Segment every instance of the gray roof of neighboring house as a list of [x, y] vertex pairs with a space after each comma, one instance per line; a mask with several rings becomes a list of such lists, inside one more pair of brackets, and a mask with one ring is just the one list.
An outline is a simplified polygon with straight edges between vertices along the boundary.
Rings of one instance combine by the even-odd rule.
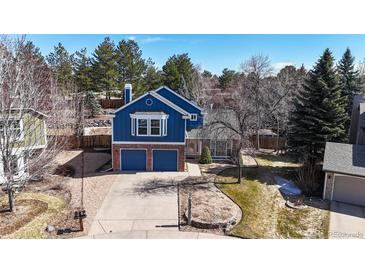
[[359, 176], [365, 177], [365, 145], [358, 145], [338, 143], [327, 142], [326, 144], [323, 168], [324, 171], [328, 171], [350, 175]]
[[[202, 128], [194, 129], [187, 132], [187, 138], [192, 139], [239, 139], [239, 135], [233, 131], [227, 128], [223, 128], [219, 125], [216, 125], [209, 127], [206, 126], [216, 120], [216, 116], [220, 116], [224, 115], [226, 120], [230, 122], [231, 124], [236, 125], [237, 121], [234, 112], [229, 110], [221, 109], [210, 109], [204, 111], [204, 124]], [[267, 129], [261, 129], [258, 133], [262, 136], [266, 135], [273, 136], [278, 135], [271, 130]]]

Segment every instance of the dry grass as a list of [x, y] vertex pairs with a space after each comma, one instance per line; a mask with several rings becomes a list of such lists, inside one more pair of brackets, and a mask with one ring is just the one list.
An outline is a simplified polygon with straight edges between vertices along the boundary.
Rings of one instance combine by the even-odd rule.
[[275, 184], [274, 177], [279, 176], [289, 179], [293, 179], [297, 176], [295, 170], [298, 165], [292, 162], [284, 162], [285, 158], [279, 157], [277, 162], [275, 159], [261, 158], [256, 159], [260, 166], [257, 168], [243, 168], [243, 178], [240, 184], [237, 183], [237, 168], [229, 168], [219, 173], [216, 179], [216, 184], [222, 191], [239, 205], [243, 212], [243, 219], [228, 233], [232, 235], [247, 238], [328, 238], [329, 216], [328, 206], [322, 202], [314, 203], [308, 203], [308, 207], [304, 209], [290, 209], [285, 206], [285, 201]]
[[[47, 236], [45, 230], [46, 226], [51, 222], [58, 218], [62, 214], [65, 207], [65, 202], [60, 198], [40, 193], [21, 193], [16, 197], [16, 201], [15, 206], [20, 205], [26, 201], [37, 201], [39, 202], [30, 203], [34, 206], [29, 212], [37, 211], [37, 214], [28, 214], [32, 217], [21, 225], [16, 228], [16, 231], [6, 235], [2, 238], [21, 239], [26, 239], [33, 238], [31, 239], [46, 238]], [[42, 204], [48, 207], [44, 210], [37, 210], [36, 204]], [[14, 218], [14, 222], [18, 222], [18, 218]]]

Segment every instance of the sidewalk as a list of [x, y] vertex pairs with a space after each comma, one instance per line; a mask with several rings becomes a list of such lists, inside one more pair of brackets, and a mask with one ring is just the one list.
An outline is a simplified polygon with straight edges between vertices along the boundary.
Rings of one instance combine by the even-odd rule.
[[142, 230], [138, 231], [126, 231], [110, 233], [104, 234], [90, 235], [77, 238], [78, 239], [236, 239], [231, 237], [205, 233], [195, 232], [187, 232], [164, 230], [157, 231], [155, 230]]

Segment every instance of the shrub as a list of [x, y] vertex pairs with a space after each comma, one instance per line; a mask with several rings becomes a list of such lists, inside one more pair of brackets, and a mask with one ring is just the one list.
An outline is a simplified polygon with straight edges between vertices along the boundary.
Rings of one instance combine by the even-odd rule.
[[200, 157], [199, 163], [202, 164], [208, 164], [212, 163], [212, 159], [210, 150], [208, 146], [204, 146]]

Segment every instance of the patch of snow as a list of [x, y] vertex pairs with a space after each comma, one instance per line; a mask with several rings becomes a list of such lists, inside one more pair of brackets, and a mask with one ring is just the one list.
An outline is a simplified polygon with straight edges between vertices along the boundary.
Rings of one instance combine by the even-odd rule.
[[274, 178], [279, 189], [279, 190], [285, 194], [290, 195], [299, 195], [301, 194], [301, 190], [291, 181], [283, 178], [279, 176], [275, 176]]

